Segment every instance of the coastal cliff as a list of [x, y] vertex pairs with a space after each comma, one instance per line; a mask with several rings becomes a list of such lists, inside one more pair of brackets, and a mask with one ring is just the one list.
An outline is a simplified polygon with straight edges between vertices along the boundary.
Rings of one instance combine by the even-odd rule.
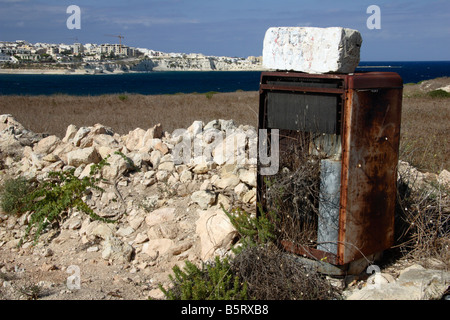
[[103, 62], [93, 61], [80, 63], [64, 64], [40, 64], [37, 70], [36, 65], [24, 66], [20, 68], [9, 69], [4, 67], [0, 69], [0, 73], [17, 74], [85, 74], [108, 73], [148, 72], [155, 71], [263, 71], [262, 62], [257, 58], [248, 57], [247, 59], [239, 58], [204, 56], [193, 57], [186, 55], [179, 57], [151, 57], [135, 59], [112, 60]]
[[246, 59], [230, 58], [208, 57], [192, 58], [186, 57], [178, 58], [167, 57], [169, 58], [146, 58], [130, 68], [131, 71], [215, 71], [255, 71], [262, 70], [262, 64], [254, 60]]

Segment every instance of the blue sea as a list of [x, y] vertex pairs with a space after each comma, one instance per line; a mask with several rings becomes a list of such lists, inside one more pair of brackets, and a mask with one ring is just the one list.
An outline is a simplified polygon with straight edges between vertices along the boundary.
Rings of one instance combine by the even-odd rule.
[[[124, 74], [70, 75], [12, 75], [0, 74], [0, 95], [48, 95], [57, 94], [80, 95], [99, 95], [108, 94], [131, 93], [150, 95], [217, 91], [218, 92], [231, 92], [239, 90], [248, 91], [258, 91], [261, 72], [249, 71], [224, 71], [194, 72], [172, 71], [170, 72], [157, 72]], [[404, 83], [415, 83], [425, 80], [439, 77], [450, 76], [450, 61], [414, 62], [384, 62], [360, 62], [356, 72], [397, 72], [402, 78]]]

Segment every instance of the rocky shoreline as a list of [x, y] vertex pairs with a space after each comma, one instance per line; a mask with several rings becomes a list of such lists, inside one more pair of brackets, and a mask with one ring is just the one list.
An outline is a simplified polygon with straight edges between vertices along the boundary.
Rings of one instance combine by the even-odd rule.
[[[99, 216], [116, 220], [113, 224], [93, 220], [74, 209], [69, 211], [59, 230], [49, 229], [44, 232], [36, 246], [28, 239], [20, 248], [16, 247], [24, 233], [30, 218], [30, 213], [18, 217], [0, 212], [0, 299], [26, 299], [27, 295], [17, 288], [32, 284], [38, 285], [44, 293], [40, 299], [72, 300], [77, 299], [163, 299], [157, 284], [168, 285], [173, 265], [184, 266], [185, 260], [197, 263], [228, 254], [238, 235], [222, 208], [242, 207], [250, 212], [256, 212], [256, 174], [255, 159], [248, 152], [256, 143], [255, 127], [246, 125], [236, 126], [233, 120], [214, 120], [206, 124], [198, 120], [186, 129], [176, 130], [172, 133], [164, 132], [160, 124], [147, 129], [137, 128], [124, 135], [119, 135], [111, 128], [99, 124], [89, 127], [68, 126], [65, 137], [61, 139], [56, 136], [37, 134], [26, 129], [10, 115], [0, 115], [1, 180], [17, 176], [45, 180], [49, 172], [74, 169], [78, 179], [89, 175], [91, 165], [107, 158], [109, 165], [102, 168], [101, 175], [106, 181], [99, 183], [105, 192], [91, 189], [83, 199]], [[336, 280], [339, 286], [349, 285], [345, 295], [349, 299], [376, 299], [435, 298], [443, 294], [450, 280], [450, 273], [439, 270], [432, 270], [410, 263], [401, 268], [410, 267], [405, 272], [383, 272], [375, 284], [380, 284], [381, 291], [369, 285], [374, 278], [351, 278]], [[68, 287], [68, 281], [74, 269], [80, 271], [80, 285], [75, 289]], [[175, 154], [180, 150], [193, 156], [183, 161]], [[221, 153], [231, 143], [232, 147], [228, 153]], [[186, 149], [186, 140], [195, 142]], [[240, 162], [229, 161], [243, 155]], [[245, 141], [244, 146], [234, 141]]]

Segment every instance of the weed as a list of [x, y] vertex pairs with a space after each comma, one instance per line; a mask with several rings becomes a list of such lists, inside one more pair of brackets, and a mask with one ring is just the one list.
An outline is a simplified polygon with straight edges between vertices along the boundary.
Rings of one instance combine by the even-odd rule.
[[38, 285], [34, 284], [30, 285], [27, 285], [22, 287], [18, 289], [18, 291], [26, 296], [28, 300], [38, 300], [42, 295], [42, 287]]
[[128, 100], [128, 96], [124, 94], [122, 94], [118, 96], [119, 100], [124, 101]]
[[236, 254], [248, 247], [252, 247], [265, 244], [269, 242], [274, 242], [277, 237], [275, 228], [276, 228], [277, 215], [273, 212], [263, 212], [262, 207], [258, 206], [260, 214], [256, 216], [249, 213], [240, 208], [235, 208], [230, 212], [226, 211], [222, 204], [222, 209], [238, 232], [241, 237], [241, 241], [242, 246], [233, 249]]
[[208, 92], [207, 92], [203, 95], [205, 95], [207, 99], [212, 99], [212, 97], [216, 94], [218, 93], [214, 91], [210, 91]]
[[28, 194], [33, 188], [31, 182], [23, 177], [16, 177], [18, 178], [9, 179], [4, 182], [1, 194], [0, 195], [0, 205], [3, 211], [7, 213], [14, 214], [24, 213], [25, 199]]
[[396, 224], [396, 243], [394, 248], [399, 249], [403, 255], [418, 259], [429, 258], [433, 258], [443, 261], [449, 268], [450, 226], [450, 197], [449, 199], [450, 189], [438, 183], [423, 184], [418, 182], [416, 176], [410, 169], [403, 172], [399, 173], [397, 205], [395, 226]]
[[450, 93], [441, 89], [437, 89], [439, 90], [435, 90], [428, 92], [428, 96], [430, 96], [432, 98], [448, 98], [450, 97]]
[[214, 263], [203, 263], [201, 268], [186, 260], [184, 270], [177, 266], [173, 268], [174, 275], [169, 275], [172, 285], [171, 289], [164, 289], [162, 285], [159, 285], [160, 290], [164, 293], [167, 298], [171, 300], [240, 300], [247, 299], [247, 287], [245, 283], [241, 283], [240, 279], [233, 272], [228, 259], [221, 260], [216, 256]]
[[251, 299], [262, 300], [333, 300], [341, 298], [340, 291], [326, 280], [323, 275], [299, 262], [291, 255], [285, 253], [273, 245], [263, 245], [265, 246], [248, 247], [235, 257], [233, 261], [233, 269], [238, 277], [247, 284], [248, 295]]
[[11, 212], [18, 213], [31, 212], [29, 223], [24, 235], [21, 239], [18, 246], [22, 245], [24, 240], [29, 236], [31, 230], [35, 229], [34, 240], [35, 244], [43, 231], [47, 226], [55, 223], [59, 226], [62, 219], [62, 214], [71, 208], [75, 208], [88, 215], [95, 220], [100, 220], [106, 222], [114, 222], [111, 220], [105, 219], [99, 216], [84, 202], [83, 197], [89, 189], [104, 190], [97, 185], [101, 179], [96, 176], [104, 166], [108, 165], [106, 157], [100, 162], [91, 166], [90, 175], [81, 179], [74, 175], [75, 169], [59, 172], [49, 172], [47, 180], [39, 181], [36, 186], [30, 187], [29, 181], [19, 178], [5, 182], [6, 186], [0, 196], [2, 208], [6, 207]]

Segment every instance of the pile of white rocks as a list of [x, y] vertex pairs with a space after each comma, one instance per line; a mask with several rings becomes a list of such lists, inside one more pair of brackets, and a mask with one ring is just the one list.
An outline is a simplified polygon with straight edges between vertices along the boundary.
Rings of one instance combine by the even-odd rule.
[[[250, 126], [236, 126], [233, 120], [214, 120], [206, 124], [196, 120], [189, 128], [176, 130], [172, 133], [164, 132], [160, 123], [145, 130], [138, 128], [125, 135], [116, 134], [112, 128], [99, 124], [89, 127], [68, 126], [66, 134], [62, 139], [54, 135], [44, 137], [27, 130], [10, 115], [0, 115], [0, 156], [3, 169], [1, 173], [2, 178], [22, 176], [31, 179], [45, 180], [51, 171], [75, 169], [75, 176], [82, 178], [89, 175], [91, 165], [106, 159], [109, 165], [102, 168], [101, 175], [107, 181], [99, 183], [105, 192], [91, 190], [84, 199], [98, 215], [119, 221], [110, 224], [92, 220], [74, 209], [70, 211], [62, 226], [68, 232], [76, 232], [83, 244], [95, 243], [95, 239], [102, 240], [101, 245], [91, 245], [88, 250], [101, 252], [103, 259], [123, 263], [131, 262], [140, 268], [144, 269], [159, 259], [168, 262], [188, 259], [205, 261], [228, 252], [237, 234], [222, 208], [242, 207], [248, 210], [256, 210], [256, 171], [255, 160], [247, 151], [256, 145], [255, 129]], [[0, 222], [7, 227], [0, 232], [0, 247], [14, 249], [23, 234], [31, 213], [19, 218], [0, 212]], [[31, 247], [32, 241], [24, 242], [23, 248]], [[63, 233], [53, 241], [62, 241]]]

